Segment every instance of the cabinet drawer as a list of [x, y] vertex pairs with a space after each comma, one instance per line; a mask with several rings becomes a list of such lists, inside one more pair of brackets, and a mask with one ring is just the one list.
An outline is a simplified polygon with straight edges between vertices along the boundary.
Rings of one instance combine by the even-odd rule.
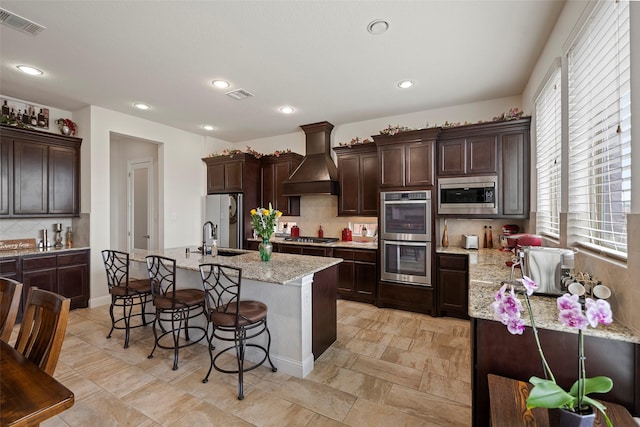
[[13, 275], [17, 274], [18, 269], [17, 266], [17, 259], [13, 258], [8, 258], [10, 259], [6, 259], [0, 260], [0, 275], [8, 276], [9, 275]]
[[58, 255], [58, 266], [63, 266], [83, 264], [88, 264], [89, 257], [87, 252], [77, 252], [73, 253], [62, 254]]
[[467, 270], [467, 261], [468, 257], [464, 255], [457, 256], [455, 255], [439, 255], [439, 267], [442, 268], [452, 269], [459, 270]]
[[350, 260], [354, 259], [354, 250], [334, 248], [333, 252], [333, 256], [337, 258], [341, 258], [345, 260]]
[[52, 255], [48, 256], [42, 256], [30, 258], [23, 258], [22, 263], [22, 267], [23, 271], [34, 270], [38, 269], [51, 268], [55, 268], [57, 265], [57, 259], [56, 255]]
[[375, 251], [360, 251], [356, 250], [355, 252], [354, 250], [354, 260], [358, 261], [362, 261], [375, 263], [377, 258], [376, 253]]

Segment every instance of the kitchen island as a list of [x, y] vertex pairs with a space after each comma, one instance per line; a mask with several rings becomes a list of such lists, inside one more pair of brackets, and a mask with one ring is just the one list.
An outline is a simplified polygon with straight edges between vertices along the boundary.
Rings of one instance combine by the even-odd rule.
[[[509, 280], [511, 271], [505, 263], [512, 258], [513, 253], [490, 249], [468, 250], [457, 248], [436, 248], [437, 253], [450, 253], [465, 254], [469, 255], [469, 305], [468, 310], [471, 322], [472, 412], [474, 426], [490, 426], [488, 373], [526, 382], [533, 375], [545, 377], [526, 310], [522, 316], [527, 327], [522, 336], [511, 335], [505, 326], [494, 320], [490, 306], [503, 281]], [[615, 384], [611, 392], [594, 397], [622, 405], [634, 416], [640, 415], [640, 336], [614, 319], [614, 323], [606, 326], [600, 325], [597, 329], [589, 328], [584, 331], [587, 377], [602, 375], [609, 376]], [[545, 355], [559, 384], [567, 390], [576, 379], [578, 370], [578, 340], [576, 331], [560, 324], [557, 320], [556, 298], [534, 295], [530, 299]], [[515, 278], [521, 277], [520, 271], [516, 269]]]
[[[314, 362], [336, 339], [336, 300], [337, 266], [343, 259], [337, 258], [321, 257], [275, 253], [269, 262], [262, 262], [258, 252], [229, 249], [220, 249], [218, 256], [202, 255], [193, 246], [152, 251], [135, 250], [129, 255], [132, 262], [130, 274], [133, 278], [148, 278], [145, 257], [149, 255], [159, 255], [175, 259], [177, 268], [176, 279], [179, 287], [203, 288], [198, 265], [206, 263], [215, 263], [242, 269], [242, 288], [241, 299], [261, 301], [268, 306], [268, 322], [271, 335], [271, 357], [279, 371], [302, 379], [313, 370]], [[247, 349], [247, 360], [260, 360], [259, 354], [252, 354]], [[226, 348], [223, 343], [214, 343], [218, 349]], [[205, 326], [205, 318], [197, 319]], [[266, 336], [260, 336], [265, 341], [261, 343], [266, 345]]]

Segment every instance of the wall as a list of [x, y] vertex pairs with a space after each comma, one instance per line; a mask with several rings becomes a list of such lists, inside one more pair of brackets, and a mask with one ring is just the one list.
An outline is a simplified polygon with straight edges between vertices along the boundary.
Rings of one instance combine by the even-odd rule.
[[[627, 216], [629, 249], [627, 263], [621, 263], [581, 249], [576, 257], [576, 270], [590, 273], [612, 289], [613, 294], [610, 300], [616, 319], [640, 334], [640, 312], [637, 308], [640, 304], [640, 283], [636, 279], [640, 274], [640, 232], [640, 156], [636, 155], [632, 157], [632, 212]], [[525, 111], [533, 111], [535, 102], [534, 98], [554, 60], [564, 54], [566, 46], [588, 3], [583, 1], [567, 1], [547, 43], [532, 72], [523, 94], [522, 100]], [[640, 3], [631, 2], [631, 93], [632, 111], [640, 112], [640, 46]], [[640, 153], [640, 139], [635, 135], [640, 135], [640, 115], [636, 114], [632, 119], [632, 153]], [[565, 245], [567, 235], [563, 235], [559, 242], [546, 241], [545, 246]], [[536, 195], [536, 178], [535, 167], [532, 167], [532, 195]], [[565, 201], [562, 208], [561, 223], [566, 224], [567, 205]], [[532, 224], [535, 224], [536, 199], [532, 196]], [[535, 159], [535, 144], [532, 144], [532, 159]], [[532, 136], [535, 135], [535, 119], [532, 123]], [[565, 184], [562, 191], [566, 191]]]

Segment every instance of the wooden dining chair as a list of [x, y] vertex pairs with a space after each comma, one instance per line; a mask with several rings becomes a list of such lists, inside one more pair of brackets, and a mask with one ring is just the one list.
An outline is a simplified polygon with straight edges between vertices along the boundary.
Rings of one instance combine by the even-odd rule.
[[7, 342], [10, 340], [11, 334], [17, 317], [22, 291], [22, 283], [16, 281], [11, 279], [0, 277], [0, 340]]
[[37, 365], [48, 374], [53, 376], [62, 346], [67, 326], [70, 307], [70, 299], [49, 291], [30, 287], [25, 310], [15, 346], [15, 349], [21, 353], [28, 359]]

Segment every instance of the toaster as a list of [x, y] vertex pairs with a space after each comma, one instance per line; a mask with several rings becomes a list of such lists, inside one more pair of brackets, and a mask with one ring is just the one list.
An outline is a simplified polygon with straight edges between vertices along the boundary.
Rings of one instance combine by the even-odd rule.
[[466, 249], [478, 249], [479, 247], [479, 240], [477, 235], [471, 235], [463, 234], [462, 237], [462, 247]]

